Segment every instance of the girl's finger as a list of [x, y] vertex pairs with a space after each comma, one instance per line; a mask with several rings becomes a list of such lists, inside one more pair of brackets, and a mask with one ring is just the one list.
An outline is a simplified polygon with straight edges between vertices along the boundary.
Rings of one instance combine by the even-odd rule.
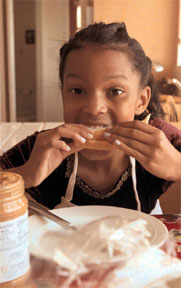
[[149, 145], [136, 140], [123, 137], [116, 135], [107, 135], [105, 132], [105, 138], [112, 143], [113, 143], [119, 147], [119, 143], [123, 143], [123, 144], [132, 149], [139, 152], [148, 157], [151, 155], [152, 146]]
[[138, 120], [133, 120], [135, 121], [122, 122], [118, 124], [120, 125], [116, 125], [112, 127], [109, 129], [107, 130], [114, 131], [116, 134], [116, 131], [119, 131], [119, 128], [125, 128], [132, 129], [148, 133], [149, 134], [155, 133], [154, 132], [158, 129], [154, 127], [143, 122]]
[[77, 150], [77, 152], [81, 150], [81, 146], [77, 146], [72, 143], [73, 144], [68, 145], [65, 141], [60, 140], [56, 140], [54, 139], [49, 142], [48, 141], [49, 148], [53, 148], [59, 150], [61, 154], [62, 152], [63, 158], [64, 158], [71, 154], [76, 152]]
[[48, 142], [48, 144], [50, 148], [54, 148], [65, 151], [69, 152], [71, 149], [70, 145], [68, 145], [65, 141], [59, 140], [53, 140], [55, 139], [51, 140], [52, 141]]
[[93, 137], [93, 136], [90, 129], [87, 127], [83, 125], [79, 125], [75, 126], [67, 124], [65, 124], [63, 125], [56, 128], [55, 127], [55, 131], [53, 131], [55, 138], [57, 138], [58, 139], [62, 137], [67, 138], [73, 139], [76, 142], [81, 143], [85, 143], [87, 139], [92, 139]]
[[121, 140], [116, 139], [114, 143], [115, 147], [118, 148], [124, 153], [129, 156], [131, 156], [135, 158], [138, 162], [142, 163], [143, 166], [147, 163], [148, 159], [146, 155], [145, 155], [139, 151], [127, 146], [127, 145], [120, 141]]
[[141, 142], [141, 143], [150, 144], [153, 138], [153, 135], [151, 134], [149, 134], [139, 130], [130, 128], [124, 128], [120, 127], [112, 130], [108, 130], [108, 131], [109, 132], [105, 133], [105, 137], [109, 135], [110, 133], [110, 138], [113, 137], [113, 138], [117, 137], [121, 137], [125, 139], [131, 140], [135, 140]]

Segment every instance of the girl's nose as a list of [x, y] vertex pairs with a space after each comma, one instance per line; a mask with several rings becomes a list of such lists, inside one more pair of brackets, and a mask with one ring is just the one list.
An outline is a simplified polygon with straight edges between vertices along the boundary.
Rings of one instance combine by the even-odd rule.
[[103, 95], [99, 95], [93, 94], [95, 95], [89, 95], [86, 99], [85, 104], [84, 102], [83, 112], [88, 114], [95, 115], [103, 114], [107, 113], [108, 109], [108, 104], [104, 96]]

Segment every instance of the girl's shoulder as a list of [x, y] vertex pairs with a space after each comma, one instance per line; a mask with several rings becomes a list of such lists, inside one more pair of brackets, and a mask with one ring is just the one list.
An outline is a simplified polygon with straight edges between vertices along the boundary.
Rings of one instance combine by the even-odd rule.
[[177, 144], [179, 143], [181, 146], [181, 130], [176, 127], [171, 123], [173, 122], [168, 122], [162, 119], [158, 118], [154, 118], [149, 121], [149, 124], [163, 131], [166, 136], [170, 142], [177, 140]]
[[8, 169], [10, 168], [19, 166], [24, 164], [28, 159], [30, 155], [37, 137], [42, 131], [36, 131], [35, 133], [29, 136], [22, 140], [18, 143], [5, 152], [0, 156], [0, 166], [4, 169]]

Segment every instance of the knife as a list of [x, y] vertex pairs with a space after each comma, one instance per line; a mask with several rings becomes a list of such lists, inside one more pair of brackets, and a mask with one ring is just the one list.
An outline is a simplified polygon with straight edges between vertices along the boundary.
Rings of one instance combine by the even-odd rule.
[[49, 208], [44, 207], [36, 202], [33, 201], [29, 199], [28, 202], [28, 206], [30, 209], [47, 218], [50, 220], [55, 222], [62, 227], [67, 230], [76, 230], [76, 227], [74, 226], [68, 221], [54, 214], [47, 209]]

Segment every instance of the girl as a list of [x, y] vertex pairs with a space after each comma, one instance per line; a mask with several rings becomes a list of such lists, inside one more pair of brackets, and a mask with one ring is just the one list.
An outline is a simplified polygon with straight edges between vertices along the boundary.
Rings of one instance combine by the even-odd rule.
[[[150, 213], [155, 206], [157, 200], [167, 189], [171, 183], [178, 180], [181, 176], [181, 131], [161, 119], [163, 115], [159, 97], [154, 83], [151, 60], [147, 57], [139, 43], [129, 36], [124, 23], [113, 23], [109, 24], [100, 23], [89, 26], [81, 30], [60, 49], [61, 62], [59, 71], [62, 92], [65, 124], [51, 130], [37, 132], [8, 151], [0, 158], [1, 168], [21, 174], [24, 178], [26, 190], [35, 200], [52, 209], [60, 203], [62, 195], [68, 197], [66, 193], [68, 182], [73, 170], [74, 162], [74, 153], [78, 152], [79, 161], [73, 194], [72, 203], [76, 205], [107, 205], [137, 209], [137, 204], [134, 193], [131, 172], [130, 157], [135, 157], [136, 164], [137, 189], [143, 212]], [[105, 139], [114, 144], [115, 150], [95, 150], [83, 149], [80, 144], [92, 139], [92, 128], [105, 127]], [[147, 114], [151, 114], [149, 125], [139, 121], [145, 118]]]

